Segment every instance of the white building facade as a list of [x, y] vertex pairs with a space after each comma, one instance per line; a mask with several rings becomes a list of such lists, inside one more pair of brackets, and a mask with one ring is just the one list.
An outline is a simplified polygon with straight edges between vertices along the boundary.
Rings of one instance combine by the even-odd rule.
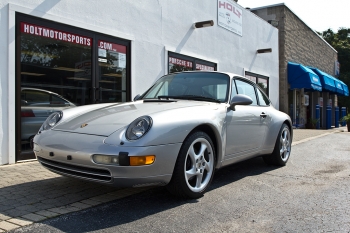
[[[131, 101], [136, 94], [141, 94], [160, 77], [171, 72], [186, 70], [214, 70], [233, 73], [248, 77], [261, 85], [270, 98], [274, 107], [279, 108], [279, 83], [278, 30], [232, 0], [195, 1], [173, 0], [148, 0], [144, 1], [112, 0], [102, 1], [34, 0], [30, 1], [16, 0], [0, 0], [0, 110], [0, 165], [9, 164], [28, 159], [34, 158], [29, 146], [31, 134], [29, 127], [39, 115], [43, 118], [56, 109], [96, 103]], [[193, 28], [194, 23], [206, 21], [203, 28]], [[33, 103], [37, 103], [36, 107], [28, 107]]]

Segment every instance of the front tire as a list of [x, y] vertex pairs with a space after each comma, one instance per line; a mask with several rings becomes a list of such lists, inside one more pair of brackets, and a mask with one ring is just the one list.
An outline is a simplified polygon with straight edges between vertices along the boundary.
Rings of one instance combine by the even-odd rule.
[[263, 159], [267, 164], [272, 165], [281, 166], [285, 166], [290, 156], [291, 150], [291, 145], [292, 141], [289, 127], [285, 124], [283, 124], [281, 128], [276, 141], [274, 150], [272, 154], [263, 156]]
[[167, 186], [168, 191], [174, 195], [184, 198], [200, 198], [209, 186], [212, 180], [214, 174], [216, 159], [215, 152], [212, 141], [208, 135], [201, 131], [196, 131], [189, 136], [184, 142], [180, 150], [175, 166], [171, 181]]

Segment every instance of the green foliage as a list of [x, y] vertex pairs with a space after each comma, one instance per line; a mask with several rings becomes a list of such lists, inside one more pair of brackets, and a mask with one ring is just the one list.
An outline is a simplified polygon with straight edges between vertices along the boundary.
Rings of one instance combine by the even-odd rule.
[[343, 116], [340, 120], [340, 121], [344, 121], [348, 123], [350, 123], [350, 113], [347, 115]]
[[[338, 78], [344, 82], [350, 88], [350, 28], [340, 28], [336, 33], [329, 29], [323, 32], [322, 36], [331, 46], [337, 50], [338, 54], [338, 60], [340, 64], [340, 75]], [[338, 105], [341, 107], [347, 107], [348, 111], [350, 108], [350, 96], [340, 96], [338, 99]]]

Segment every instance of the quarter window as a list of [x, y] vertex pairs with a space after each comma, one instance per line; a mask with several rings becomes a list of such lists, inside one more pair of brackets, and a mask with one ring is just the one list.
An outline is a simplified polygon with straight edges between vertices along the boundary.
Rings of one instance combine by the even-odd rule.
[[270, 105], [270, 101], [269, 100], [263, 92], [262, 94], [262, 91], [258, 88], [256, 89], [257, 91], [259, 102], [259, 104], [262, 106], [266, 106]]

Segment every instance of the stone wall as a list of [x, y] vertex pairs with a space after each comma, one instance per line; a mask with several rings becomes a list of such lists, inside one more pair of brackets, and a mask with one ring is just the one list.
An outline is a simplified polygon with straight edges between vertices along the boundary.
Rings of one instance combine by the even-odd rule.
[[329, 74], [334, 75], [335, 61], [337, 61], [337, 52], [325, 41], [310, 28], [284, 4], [280, 4], [267, 8], [260, 8], [251, 11], [266, 21], [273, 20], [278, 21], [279, 37], [279, 96], [280, 110], [284, 112], [288, 113], [288, 88], [287, 63], [292, 62], [299, 63], [308, 66], [313, 66]]

